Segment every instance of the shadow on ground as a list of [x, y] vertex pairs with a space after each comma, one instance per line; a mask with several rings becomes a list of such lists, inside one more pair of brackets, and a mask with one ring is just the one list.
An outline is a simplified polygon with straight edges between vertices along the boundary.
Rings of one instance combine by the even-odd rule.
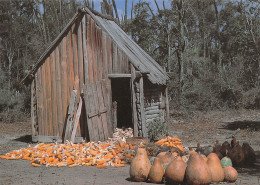
[[250, 131], [259, 131], [260, 129], [260, 121], [249, 121], [243, 120], [245, 121], [237, 121], [225, 123], [227, 124], [221, 129], [235, 130], [239, 128], [242, 130], [245, 130], [246, 129]]
[[30, 135], [26, 135], [22, 136], [18, 138], [14, 139], [14, 141], [18, 141], [28, 143], [32, 143], [32, 136]]
[[255, 152], [256, 156], [256, 162], [255, 162], [252, 164], [247, 164], [240, 167], [238, 167], [236, 168], [239, 174], [240, 173], [249, 174], [253, 176], [257, 176], [260, 177], [260, 151], [257, 151]]

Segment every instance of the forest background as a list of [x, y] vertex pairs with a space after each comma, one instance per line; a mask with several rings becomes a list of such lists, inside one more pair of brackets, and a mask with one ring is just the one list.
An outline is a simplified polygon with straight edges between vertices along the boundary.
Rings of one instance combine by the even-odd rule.
[[[40, 56], [61, 31], [76, 12], [77, 8], [87, 6], [99, 11], [102, 2], [102, 12], [108, 12], [108, 5], [112, 4], [114, 17], [118, 20], [118, 24], [147, 52], [168, 72], [171, 78], [168, 83], [171, 111], [176, 112], [188, 113], [194, 111], [241, 109], [260, 109], [260, 0], [254, 0], [162, 0], [139, 1], [133, 0], [103, 0], [93, 1], [85, 0], [81, 1], [77, 0], [2, 0], [0, 4], [0, 121], [15, 121], [28, 117], [30, 110], [30, 88], [23, 85], [21, 81]], [[124, 7], [124, 10], [116, 7]]]

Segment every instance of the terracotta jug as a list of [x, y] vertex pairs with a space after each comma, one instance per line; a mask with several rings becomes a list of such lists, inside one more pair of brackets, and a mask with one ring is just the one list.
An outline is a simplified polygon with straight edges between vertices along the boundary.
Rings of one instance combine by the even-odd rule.
[[152, 183], [161, 183], [164, 173], [164, 170], [160, 162], [160, 159], [156, 157], [154, 160], [154, 162], [150, 170], [149, 174], [149, 178]]

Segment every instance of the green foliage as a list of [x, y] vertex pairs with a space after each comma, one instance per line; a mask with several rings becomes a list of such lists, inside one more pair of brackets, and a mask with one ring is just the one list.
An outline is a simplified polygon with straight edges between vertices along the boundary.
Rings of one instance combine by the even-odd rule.
[[161, 122], [163, 121], [159, 118], [157, 118], [152, 121], [154, 122], [149, 123], [149, 124], [147, 128], [148, 128], [148, 138], [152, 141], [158, 140], [160, 136], [166, 136], [168, 133], [168, 123], [166, 122]]

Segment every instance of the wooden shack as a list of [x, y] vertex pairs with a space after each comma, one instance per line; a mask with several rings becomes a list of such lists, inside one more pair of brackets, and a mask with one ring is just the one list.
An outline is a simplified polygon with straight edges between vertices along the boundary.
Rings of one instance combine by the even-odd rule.
[[82, 8], [77, 12], [64, 29], [42, 55], [27, 76], [23, 79], [23, 83], [27, 85], [31, 84], [31, 106], [32, 140], [38, 142], [47, 142], [60, 141], [64, 136], [72, 92], [77, 93], [77, 97], [82, 97], [83, 101], [83, 108], [81, 112], [79, 122], [76, 133], [76, 140], [83, 139], [93, 141], [104, 140], [112, 136], [114, 127], [132, 127], [134, 131], [134, 136], [147, 136], [147, 125], [157, 118], [164, 120], [169, 116], [169, 109], [166, 82], [169, 78], [161, 66], [154, 60], [127, 35], [117, 24], [111, 17], [102, 15], [87, 8]]

